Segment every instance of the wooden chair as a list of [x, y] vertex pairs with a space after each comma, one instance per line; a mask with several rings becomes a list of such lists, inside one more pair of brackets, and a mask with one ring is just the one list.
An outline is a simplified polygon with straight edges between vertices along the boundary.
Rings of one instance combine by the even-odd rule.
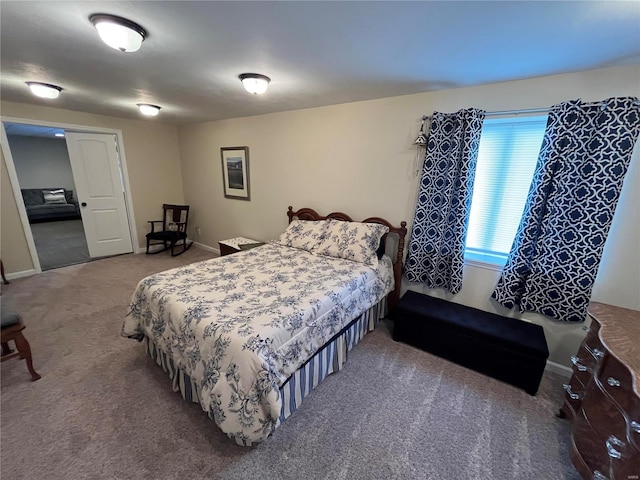
[[[163, 204], [163, 219], [155, 221], [148, 221], [151, 225], [151, 232], [146, 235], [147, 241], [146, 254], [155, 254], [171, 249], [171, 256], [180, 255], [190, 248], [193, 242], [187, 242], [187, 231], [189, 212], [189, 205], [183, 205]], [[150, 251], [150, 246], [163, 245], [163, 248], [154, 251]], [[162, 223], [162, 230], [157, 232], [154, 225]], [[176, 246], [182, 249], [175, 251]]]
[[[1, 362], [18, 356], [21, 359], [26, 359], [27, 367], [31, 375], [32, 382], [42, 378], [33, 368], [32, 358], [30, 346], [22, 332], [26, 328], [20, 315], [3, 307], [1, 314], [1, 331], [0, 329], [2, 351]], [[9, 347], [8, 341], [14, 341], [17, 352], [12, 351]]]

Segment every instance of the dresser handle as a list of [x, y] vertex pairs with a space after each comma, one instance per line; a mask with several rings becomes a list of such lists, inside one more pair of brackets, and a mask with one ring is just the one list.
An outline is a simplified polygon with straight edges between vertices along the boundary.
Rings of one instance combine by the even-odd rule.
[[609, 437], [605, 443], [607, 450], [609, 456], [613, 458], [620, 459], [622, 456], [621, 452], [615, 449], [614, 446], [624, 447], [625, 444], [613, 435]]
[[596, 348], [592, 350], [594, 351], [593, 352], [596, 357], [602, 357], [604, 356], [604, 352]]
[[613, 377], [608, 377], [607, 382], [610, 386], [615, 387], [620, 387], [621, 384], [619, 380], [618, 380]]
[[608, 440], [614, 445], [621, 447], [625, 447], [625, 443], [619, 439], [614, 435], [611, 435]]
[[580, 399], [581, 398], [580, 394], [576, 393], [573, 392], [570, 385], [568, 384], [563, 384], [563, 387], [571, 399], [576, 400]]
[[580, 371], [582, 372], [587, 371], [587, 367], [586, 366], [579, 363], [579, 358], [576, 356], [572, 356], [571, 359], [572, 364]]
[[597, 470], [593, 472], [593, 480], [609, 480], [608, 477], [607, 477]]
[[630, 426], [632, 430], [636, 433], [640, 434], [640, 423], [639, 423], [635, 421], [631, 421]]

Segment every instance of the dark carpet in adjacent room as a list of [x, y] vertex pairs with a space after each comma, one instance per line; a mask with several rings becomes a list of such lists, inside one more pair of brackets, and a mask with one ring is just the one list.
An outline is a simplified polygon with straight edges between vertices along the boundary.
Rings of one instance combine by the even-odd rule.
[[31, 224], [31, 229], [42, 270], [48, 270], [70, 265], [86, 262], [90, 260], [89, 252], [87, 246], [82, 220], [64, 220]]
[[391, 339], [389, 321], [384, 321], [351, 352], [343, 371], [329, 376], [267, 441], [253, 448], [238, 447], [219, 430], [197, 404], [188, 403], [171, 390], [168, 376], [145, 353], [142, 344], [120, 336], [121, 326], [137, 281], [152, 273], [213, 256], [195, 246], [182, 256], [130, 254], [48, 271], [40, 275], [15, 280], [2, 288], [2, 303], [12, 303], [22, 314], [27, 327], [24, 333], [31, 344], [35, 368], [43, 377], [33, 384], [23, 361], [13, 360], [2, 363], [1, 394], [1, 477], [9, 479], [164, 479], [419, 480], [580, 479], [569, 460], [570, 433], [568, 423], [553, 416], [562, 400], [562, 377], [546, 372], [536, 396]]

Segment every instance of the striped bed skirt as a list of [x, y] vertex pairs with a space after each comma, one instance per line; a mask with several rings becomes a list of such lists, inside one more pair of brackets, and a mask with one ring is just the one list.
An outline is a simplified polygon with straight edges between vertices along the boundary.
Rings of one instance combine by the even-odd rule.
[[[341, 370], [347, 359], [349, 351], [362, 340], [368, 332], [373, 331], [379, 320], [384, 317], [386, 310], [386, 298], [352, 321], [326, 344], [312, 357], [287, 379], [285, 383], [279, 389], [282, 401], [281, 411], [276, 428], [298, 408], [306, 396], [323, 380], [330, 374]], [[163, 351], [156, 346], [149, 337], [145, 336], [144, 341], [148, 355], [156, 361], [168, 375], [172, 382], [172, 391], [180, 392], [184, 400], [200, 404], [199, 387], [182, 369], [176, 367], [172, 359]], [[240, 445], [250, 446], [251, 442], [247, 442]]]

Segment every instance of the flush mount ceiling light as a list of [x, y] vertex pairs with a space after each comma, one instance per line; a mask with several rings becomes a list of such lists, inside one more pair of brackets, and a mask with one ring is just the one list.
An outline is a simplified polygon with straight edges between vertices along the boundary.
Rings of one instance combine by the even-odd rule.
[[42, 98], [53, 99], [57, 98], [62, 90], [62, 88], [58, 86], [50, 84], [38, 82], [26, 82], [33, 94], [37, 96]]
[[271, 80], [270, 78], [264, 75], [253, 73], [245, 73], [238, 76], [242, 82], [244, 87], [249, 93], [256, 94], [261, 94], [265, 92]]
[[143, 115], [150, 116], [157, 116], [161, 108], [161, 107], [155, 105], [149, 104], [137, 104], [138, 107], [140, 111]]
[[96, 29], [100, 37], [106, 44], [115, 49], [125, 52], [134, 52], [139, 49], [143, 41], [147, 36], [146, 30], [138, 24], [124, 18], [112, 15], [104, 14], [94, 14], [88, 18]]

